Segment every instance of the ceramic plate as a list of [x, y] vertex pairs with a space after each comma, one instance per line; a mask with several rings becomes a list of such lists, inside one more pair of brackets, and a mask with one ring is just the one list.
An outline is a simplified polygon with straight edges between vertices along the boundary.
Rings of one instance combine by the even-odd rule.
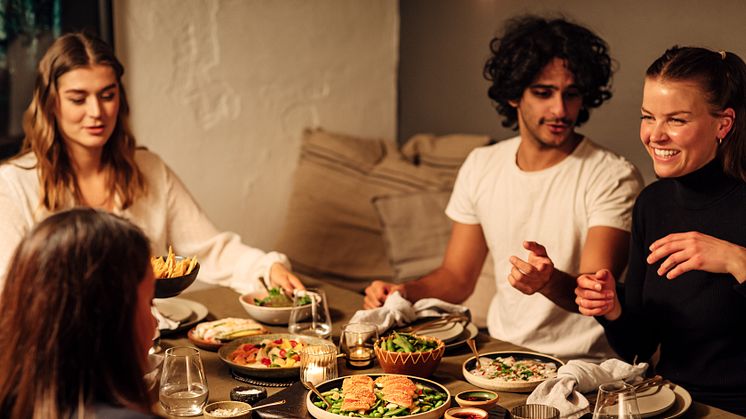
[[191, 314], [183, 321], [179, 325], [176, 329], [159, 329], [161, 335], [166, 335], [188, 329], [195, 325], [206, 318], [209, 312], [205, 306], [197, 302], [191, 300], [180, 298], [170, 298], [167, 300], [154, 300], [154, 305], [161, 310], [159, 306], [160, 302], [168, 301], [168, 304], [173, 304], [181, 306], [189, 310]]
[[175, 302], [170, 299], [154, 299], [153, 303], [160, 313], [165, 317], [173, 321], [180, 322], [180, 323], [189, 318], [193, 311], [187, 306], [178, 302]]
[[[318, 397], [309, 390], [306, 396], [306, 406], [309, 412], [314, 418], [321, 419], [339, 419], [348, 417], [341, 415], [332, 413], [322, 409], [313, 404], [313, 401], [319, 401]], [[450, 403], [446, 402], [437, 408], [433, 410], [426, 412], [403, 416], [397, 416], [397, 418], [422, 419], [436, 419], [442, 417], [445, 411], [450, 407]], [[447, 395], [446, 400], [450, 400], [450, 394], [445, 387], [433, 381], [417, 377], [403, 375], [416, 383], [419, 383], [434, 389]], [[345, 376], [319, 383], [316, 387], [322, 393], [336, 387], [341, 388]], [[378, 376], [390, 374], [366, 374], [375, 380]]]
[[[462, 372], [466, 380], [472, 384], [479, 387], [491, 390], [511, 392], [530, 392], [545, 380], [540, 380], [528, 382], [507, 382], [490, 379], [472, 374], [470, 371], [476, 367], [476, 359], [472, 356], [463, 363], [462, 368]], [[561, 360], [547, 355], [536, 353], [515, 351], [511, 352], [507, 351], [505, 352], [491, 352], [480, 354], [480, 357], [492, 358], [493, 359], [499, 357], [505, 358], [511, 356], [519, 360], [523, 360], [527, 359], [553, 363], [556, 365], [557, 369], [564, 364]]]
[[674, 404], [676, 397], [673, 390], [664, 385], [659, 388], [661, 389], [653, 388], [637, 393], [637, 402], [640, 415], [644, 418], [658, 415], [669, 409]]
[[680, 386], [676, 385], [673, 389], [675, 396], [675, 400], [673, 404], [669, 409], [662, 413], [661, 417], [665, 419], [670, 419], [677, 418], [681, 416], [691, 407], [692, 402], [692, 398], [687, 390]]
[[266, 339], [275, 340], [284, 338], [297, 340], [305, 344], [328, 345], [333, 345], [331, 341], [304, 335], [284, 334], [269, 334], [267, 335], [258, 335], [245, 338], [241, 338], [225, 344], [218, 350], [218, 354], [221, 360], [229, 366], [233, 370], [243, 375], [262, 378], [286, 378], [293, 377], [297, 379], [300, 373], [299, 367], [299, 363], [292, 367], [272, 368], [260, 368], [243, 365], [232, 362], [229, 358], [231, 353], [243, 344], [257, 344]]
[[454, 322], [445, 325], [422, 329], [415, 332], [417, 335], [433, 337], [441, 340], [446, 343], [452, 341], [461, 335], [464, 330], [463, 324], [458, 322]]
[[470, 322], [466, 326], [461, 334], [446, 344], [446, 350], [452, 349], [457, 347], [466, 343], [468, 339], [475, 338], [478, 334], [478, 329], [476, 325]]

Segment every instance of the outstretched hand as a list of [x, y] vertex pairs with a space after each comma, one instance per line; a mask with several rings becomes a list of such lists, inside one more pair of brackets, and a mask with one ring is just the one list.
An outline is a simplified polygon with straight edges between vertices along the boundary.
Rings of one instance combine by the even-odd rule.
[[293, 274], [281, 263], [274, 263], [271, 268], [270, 273], [270, 284], [281, 287], [285, 292], [287, 294], [293, 296], [293, 289], [305, 289], [305, 288], [299, 279]]
[[615, 279], [612, 273], [608, 269], [603, 269], [593, 274], [586, 274], [580, 275], [577, 279], [577, 286], [575, 290], [576, 297], [575, 301], [579, 308], [580, 313], [587, 316], [605, 316], [610, 320], [616, 320], [621, 314], [621, 306], [616, 292]]
[[508, 259], [512, 265], [512, 269], [508, 276], [508, 280], [513, 287], [525, 294], [530, 295], [539, 291], [547, 285], [554, 271], [554, 264], [547, 254], [546, 249], [541, 244], [531, 241], [524, 241], [523, 246], [529, 253], [527, 262], [513, 255]]
[[660, 260], [664, 259], [657, 271], [658, 275], [673, 279], [686, 272], [693, 270], [699, 270], [714, 273], [732, 273], [741, 283], [746, 277], [744, 270], [746, 263], [746, 249], [726, 241], [704, 234], [692, 231], [692, 232], [670, 234], [654, 242], [650, 247], [651, 252], [647, 259], [647, 264], [653, 264]]
[[377, 308], [383, 305], [389, 295], [397, 291], [398, 291], [406, 298], [404, 294], [404, 285], [391, 283], [378, 280], [374, 280], [365, 290], [364, 308], [367, 309]]

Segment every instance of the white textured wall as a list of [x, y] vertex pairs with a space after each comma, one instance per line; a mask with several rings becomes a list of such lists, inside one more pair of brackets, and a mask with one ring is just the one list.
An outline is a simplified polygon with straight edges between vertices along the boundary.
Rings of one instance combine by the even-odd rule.
[[304, 127], [317, 126], [356, 135], [394, 138], [396, 130], [396, 81], [399, 29], [397, 0], [118, 0], [114, 2], [115, 48], [126, 69], [125, 82], [131, 106], [132, 125], [139, 142], [161, 155], [177, 173], [218, 227], [238, 232], [248, 244], [269, 249], [283, 224], [292, 184], [292, 175], [298, 159], [301, 132]]

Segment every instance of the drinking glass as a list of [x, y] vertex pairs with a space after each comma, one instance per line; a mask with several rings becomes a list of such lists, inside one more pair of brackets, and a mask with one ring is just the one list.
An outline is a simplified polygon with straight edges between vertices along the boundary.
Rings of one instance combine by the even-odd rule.
[[551, 406], [540, 404], [527, 404], [514, 407], [510, 412], [512, 419], [559, 419], [560, 413], [558, 409]]
[[189, 347], [174, 347], [166, 350], [161, 379], [159, 395], [159, 401], [167, 413], [174, 416], [195, 416], [201, 414], [208, 397], [208, 388], [204, 371], [199, 352], [196, 348]]
[[329, 312], [326, 296], [323, 290], [313, 288], [309, 288], [304, 290], [294, 290], [294, 295], [293, 304], [288, 325], [289, 333], [307, 335], [327, 339], [331, 336], [332, 324]]
[[340, 338], [340, 352], [345, 354], [347, 362], [347, 366], [351, 368], [369, 368], [372, 364], [374, 353], [373, 347], [378, 338], [378, 334], [377, 325], [370, 323], [350, 323], [343, 326]]
[[600, 385], [596, 401], [596, 405], [594, 410], [593, 419], [640, 419], [640, 415], [634, 388], [626, 383], [620, 381]]
[[336, 355], [337, 351], [335, 346], [331, 344], [323, 345], [309, 345], [303, 348], [300, 354], [300, 378], [301, 382], [309, 381], [315, 385], [325, 381], [337, 378], [338, 372]]

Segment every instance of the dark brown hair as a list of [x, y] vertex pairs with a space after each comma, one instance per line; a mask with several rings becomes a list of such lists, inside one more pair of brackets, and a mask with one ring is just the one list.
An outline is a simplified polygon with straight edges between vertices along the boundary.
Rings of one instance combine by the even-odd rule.
[[612, 60], [608, 53], [608, 46], [605, 41], [589, 29], [561, 18], [547, 19], [538, 16], [526, 15], [509, 20], [506, 24], [502, 37], [494, 37], [490, 43], [491, 56], [484, 66], [483, 75], [491, 83], [487, 95], [493, 100], [497, 112], [504, 117], [503, 126], [518, 129], [517, 111], [509, 102], [520, 100], [525, 90], [536, 78], [545, 66], [555, 58], [564, 60], [582, 94], [583, 106], [575, 122], [578, 127], [589, 119], [589, 109], [598, 107], [612, 96], [610, 85], [612, 72]]
[[18, 418], [68, 418], [74, 412], [82, 412], [91, 403], [99, 402], [146, 410], [150, 407], [150, 400], [143, 378], [145, 368], [136, 338], [134, 313], [138, 298], [137, 290], [149, 267], [149, 242], [140, 229], [124, 219], [98, 210], [80, 208], [56, 213], [39, 224], [20, 243], [11, 260], [3, 292], [0, 300], [0, 416]]
[[41, 186], [41, 204], [50, 211], [55, 211], [71, 206], [65, 199], [71, 191], [78, 205], [81, 201], [76, 178], [56, 121], [55, 114], [58, 98], [57, 80], [64, 74], [74, 69], [96, 65], [106, 65], [113, 69], [119, 89], [119, 111], [115, 128], [103, 149], [101, 160], [102, 166], [110, 170], [109, 185], [111, 192], [119, 195], [123, 208], [129, 207], [137, 195], [145, 190], [145, 181], [134, 160], [136, 142], [129, 128], [128, 120], [129, 108], [122, 80], [124, 69], [109, 45], [95, 36], [81, 33], [70, 33], [59, 37], [48, 49], [38, 65], [32, 101], [24, 115], [23, 127], [25, 136], [20, 155], [30, 152], [35, 153]]
[[740, 57], [733, 53], [724, 51], [716, 52], [704, 48], [673, 46], [649, 66], [646, 72], [646, 78], [679, 81], [690, 81], [698, 84], [704, 93], [712, 114], [716, 116], [726, 109], [731, 108], [736, 112], [732, 127], [718, 148], [718, 156], [726, 173], [735, 178], [746, 182], [746, 65]]

